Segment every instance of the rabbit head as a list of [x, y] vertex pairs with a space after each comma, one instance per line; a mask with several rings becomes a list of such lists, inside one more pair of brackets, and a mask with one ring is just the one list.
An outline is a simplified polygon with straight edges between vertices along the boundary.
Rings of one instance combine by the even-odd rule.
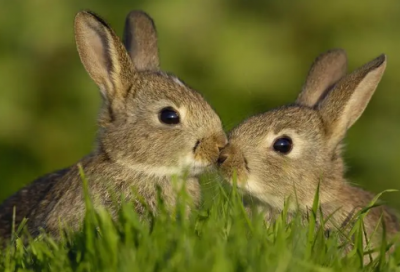
[[98, 152], [103, 153], [112, 161], [137, 171], [153, 176], [181, 175], [185, 170], [190, 175], [196, 175], [217, 161], [220, 149], [226, 144], [226, 137], [219, 118], [212, 108], [199, 93], [189, 87], [173, 75], [160, 71], [156, 31], [153, 21], [146, 13], [139, 11], [131, 11], [126, 19], [123, 43], [107, 23], [92, 12], [82, 11], [75, 16], [75, 37], [80, 58], [89, 75], [98, 86], [102, 95], [103, 103], [99, 117]]
[[311, 207], [317, 186], [321, 181], [321, 195], [325, 192], [326, 202], [330, 201], [329, 197], [335, 194], [335, 188], [339, 188], [343, 183], [344, 168], [341, 153], [341, 143], [347, 130], [351, 127], [364, 111], [382, 76], [386, 65], [386, 58], [384, 54], [380, 56], [346, 76], [347, 60], [345, 52], [340, 49], [333, 49], [319, 56], [313, 64], [300, 94], [294, 104], [287, 105], [250, 118], [246, 120], [229, 133], [229, 143], [222, 151], [219, 159], [220, 169], [225, 178], [231, 182], [233, 173], [236, 173], [237, 186], [259, 201], [279, 210], [283, 208], [285, 199], [291, 196], [296, 198], [302, 208]]

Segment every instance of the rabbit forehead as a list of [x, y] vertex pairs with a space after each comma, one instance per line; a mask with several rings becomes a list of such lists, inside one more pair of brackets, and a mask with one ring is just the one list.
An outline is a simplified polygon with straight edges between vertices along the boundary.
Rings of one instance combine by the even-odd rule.
[[318, 136], [324, 134], [324, 127], [321, 119], [318, 113], [314, 110], [310, 108], [298, 106], [287, 106], [275, 109], [274, 109], [265, 113], [249, 118], [237, 127], [230, 133], [229, 137], [231, 141], [245, 142], [257, 145], [265, 142], [266, 138], [269, 139], [274, 135], [278, 137], [287, 134], [294, 133], [300, 135], [305, 135], [303, 134]]
[[189, 124], [192, 123], [198, 126], [205, 126], [210, 127], [222, 125], [218, 116], [202, 95], [185, 84], [180, 79], [173, 75], [160, 72], [156, 73], [143, 73], [141, 78], [137, 78], [132, 86], [134, 95], [134, 100], [140, 102], [136, 105], [143, 108], [155, 108], [171, 106], [182, 112], [180, 113], [185, 115], [186, 120]]

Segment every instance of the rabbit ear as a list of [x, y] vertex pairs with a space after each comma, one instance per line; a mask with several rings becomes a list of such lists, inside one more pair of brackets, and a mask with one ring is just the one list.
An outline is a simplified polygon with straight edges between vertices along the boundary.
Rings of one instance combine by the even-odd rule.
[[365, 109], [378, 85], [382, 77], [386, 67], [386, 56], [383, 54], [340, 80], [333, 89], [329, 91], [325, 98], [317, 105], [317, 109], [320, 113], [325, 124], [328, 134], [328, 140], [333, 149], [343, 138], [348, 128], [352, 126], [361, 115]]
[[119, 39], [111, 28], [99, 17], [93, 13], [88, 11], [80, 11], [75, 18], [75, 38], [80, 58], [85, 68], [91, 77], [99, 87], [104, 97], [110, 102], [118, 98], [124, 97], [126, 92], [129, 88], [134, 70], [132, 63], [125, 49]]
[[157, 35], [154, 23], [151, 17], [142, 11], [131, 11], [127, 16], [125, 23], [124, 35], [123, 38], [124, 44], [137, 70], [150, 70], [154, 71], [159, 69], [159, 62], [157, 40]]
[[322, 98], [327, 90], [328, 90], [344, 76], [346, 75], [347, 67], [347, 59], [346, 52], [341, 49], [332, 49], [318, 56], [315, 60], [310, 69], [305, 83], [295, 103], [302, 105], [310, 107], [314, 107], [318, 101]]

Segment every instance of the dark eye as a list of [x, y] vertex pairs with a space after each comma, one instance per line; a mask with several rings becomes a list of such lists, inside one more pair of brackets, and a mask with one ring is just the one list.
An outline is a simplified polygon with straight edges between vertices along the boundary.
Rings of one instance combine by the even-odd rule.
[[165, 124], [172, 125], [178, 124], [180, 122], [180, 118], [178, 112], [171, 107], [166, 107], [161, 110], [159, 114], [159, 121]]
[[289, 137], [285, 136], [286, 137], [283, 137], [276, 139], [273, 145], [274, 150], [277, 152], [284, 154], [288, 154], [292, 149], [293, 145], [292, 141]]

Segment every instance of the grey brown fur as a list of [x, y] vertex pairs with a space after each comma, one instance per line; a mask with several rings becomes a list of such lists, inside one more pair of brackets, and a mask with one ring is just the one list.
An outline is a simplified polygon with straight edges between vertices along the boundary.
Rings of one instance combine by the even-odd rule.
[[[351, 186], [344, 177], [345, 168], [342, 157], [342, 142], [346, 132], [362, 114], [383, 75], [386, 65], [386, 56], [382, 55], [346, 76], [347, 59], [344, 50], [334, 49], [319, 56], [312, 66], [305, 84], [295, 103], [275, 109], [248, 119], [232, 130], [229, 135], [229, 143], [222, 151], [220, 157], [220, 170], [224, 177], [232, 183], [232, 173], [237, 170], [238, 186], [261, 205], [269, 218], [284, 208], [284, 200], [290, 197], [293, 201], [290, 210], [297, 210], [296, 198], [301, 212], [306, 215], [312, 206], [318, 183], [320, 183], [320, 204], [325, 217], [333, 214], [326, 227], [332, 229], [351, 225], [352, 220], [357, 212], [368, 205], [373, 200], [373, 195], [359, 188]], [[399, 230], [399, 225], [395, 214], [385, 206], [380, 206], [370, 210], [364, 222], [370, 242], [381, 238], [380, 231], [382, 226], [380, 219], [384, 220], [388, 234], [392, 238]], [[293, 142], [293, 149], [287, 154], [278, 153], [273, 148], [274, 141], [283, 136], [289, 136]], [[371, 238], [374, 229], [379, 224], [377, 235]]]
[[[0, 238], [8, 238], [11, 233], [12, 217], [14, 206], [16, 210], [16, 226], [24, 217], [28, 218], [28, 229], [32, 235], [36, 236], [41, 228], [58, 238], [60, 222], [74, 229], [79, 229], [85, 210], [82, 191], [82, 183], [77, 165], [81, 163], [89, 183], [89, 191], [96, 207], [105, 206], [115, 215], [115, 209], [110, 192], [121, 193], [136, 204], [139, 214], [142, 208], [135, 199], [131, 187], [144, 197], [153, 212], [156, 212], [157, 186], [161, 187], [165, 202], [170, 209], [174, 207], [176, 190], [184, 182], [188, 193], [193, 199], [195, 204], [199, 203], [200, 192], [197, 176], [216, 162], [220, 150], [227, 142], [219, 117], [201, 95], [181, 82], [175, 77], [159, 70], [158, 51], [154, 23], [148, 15], [140, 11], [131, 12], [127, 17], [123, 44], [109, 26], [100, 18], [91, 12], [83, 11], [75, 16], [75, 36], [78, 50], [82, 63], [92, 79], [99, 87], [103, 97], [103, 102], [98, 119], [99, 129], [95, 148], [92, 153], [70, 167], [41, 177], [6, 200], [0, 207]], [[175, 125], [162, 124], [158, 118], [160, 110], [166, 107], [172, 107], [178, 111], [182, 123]], [[172, 176], [177, 176], [178, 184], [172, 182]]]

